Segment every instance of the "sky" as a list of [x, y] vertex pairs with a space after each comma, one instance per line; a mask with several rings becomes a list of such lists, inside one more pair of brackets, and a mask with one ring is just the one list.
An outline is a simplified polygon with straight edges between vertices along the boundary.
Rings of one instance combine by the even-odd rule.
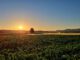
[[28, 30], [32, 27], [37, 30], [58, 30], [67, 29], [71, 29], [80, 28], [80, 0], [0, 0], [0, 29], [16, 30], [20, 28], [18, 27], [21, 27], [26, 30]]

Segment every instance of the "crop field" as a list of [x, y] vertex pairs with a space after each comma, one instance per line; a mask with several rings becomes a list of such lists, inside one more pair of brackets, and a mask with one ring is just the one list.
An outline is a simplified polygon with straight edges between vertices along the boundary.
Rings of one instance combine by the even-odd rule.
[[5, 35], [0, 35], [0, 60], [80, 60], [80, 35], [49, 35], [51, 34], [47, 35], [34, 35], [18, 34], [3, 34]]

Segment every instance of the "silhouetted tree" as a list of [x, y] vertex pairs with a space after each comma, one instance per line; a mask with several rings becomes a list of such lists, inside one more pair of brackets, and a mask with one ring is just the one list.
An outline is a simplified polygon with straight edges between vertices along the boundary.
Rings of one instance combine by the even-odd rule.
[[34, 33], [34, 28], [31, 28], [30, 31], [30, 33]]

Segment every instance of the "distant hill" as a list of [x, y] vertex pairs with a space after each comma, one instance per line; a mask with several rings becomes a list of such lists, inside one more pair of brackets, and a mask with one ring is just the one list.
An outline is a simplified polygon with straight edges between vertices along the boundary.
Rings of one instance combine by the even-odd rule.
[[36, 31], [37, 33], [41, 32], [39, 33], [80, 33], [80, 29], [64, 29], [66, 30], [62, 30], [50, 31]]
[[80, 33], [80, 29], [67, 29], [63, 30], [56, 30], [56, 32], [67, 33]]

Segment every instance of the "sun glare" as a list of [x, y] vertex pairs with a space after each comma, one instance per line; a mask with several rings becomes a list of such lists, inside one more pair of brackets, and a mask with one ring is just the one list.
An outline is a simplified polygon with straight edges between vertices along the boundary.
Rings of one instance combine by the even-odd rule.
[[24, 30], [24, 27], [22, 26], [17, 27], [20, 29], [18, 30]]

